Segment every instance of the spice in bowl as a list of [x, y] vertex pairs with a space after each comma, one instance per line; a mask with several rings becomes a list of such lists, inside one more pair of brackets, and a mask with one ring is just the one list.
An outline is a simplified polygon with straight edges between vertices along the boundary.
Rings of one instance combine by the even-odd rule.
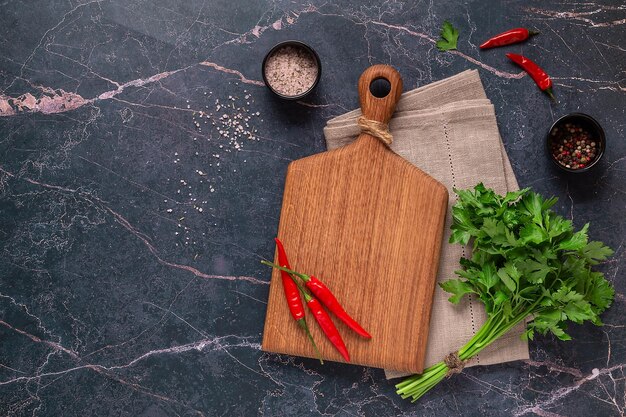
[[548, 136], [548, 150], [553, 161], [561, 168], [570, 172], [580, 172], [586, 170], [596, 163], [602, 155], [604, 150], [604, 134], [600, 126], [594, 119], [589, 116], [581, 114], [574, 114], [565, 116], [557, 121], [552, 127]]
[[552, 141], [552, 155], [559, 163], [567, 168], [574, 169], [583, 168], [595, 160], [598, 150], [598, 143], [591, 137], [590, 133], [585, 130], [580, 126], [575, 124], [568, 123], [560, 128], [556, 127], [551, 131]]
[[276, 45], [267, 55], [263, 64], [263, 76], [266, 84], [274, 93], [283, 98], [292, 99], [302, 98], [314, 88], [320, 77], [321, 67], [319, 58], [311, 48], [301, 42], [293, 41], [289, 41]]

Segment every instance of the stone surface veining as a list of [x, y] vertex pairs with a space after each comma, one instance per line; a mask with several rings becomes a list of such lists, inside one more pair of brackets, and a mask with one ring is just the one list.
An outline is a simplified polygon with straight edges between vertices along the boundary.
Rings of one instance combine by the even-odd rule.
[[[250, 2], [77, 0], [71, 1], [6, 2], [0, 5], [0, 382], [0, 416], [218, 416], [279, 415], [346, 416], [446, 415], [453, 416], [618, 416], [626, 414], [626, 264], [624, 243], [626, 198], [626, 7], [619, 2], [427, 1]], [[555, 209], [579, 226], [591, 221], [591, 237], [613, 246], [616, 255], [600, 267], [617, 288], [614, 307], [603, 316], [605, 327], [572, 326], [573, 341], [564, 343], [545, 336], [532, 341], [530, 361], [469, 369], [445, 381], [414, 405], [399, 398], [381, 370], [264, 353], [260, 349], [270, 272], [258, 262], [273, 255], [286, 167], [290, 161], [325, 150], [322, 131], [325, 121], [357, 106], [356, 80], [364, 68], [375, 63], [391, 63], [402, 73], [407, 90], [470, 69], [479, 69], [487, 94], [495, 106], [500, 130], [520, 184], [560, 198]], [[600, 166], [589, 174], [568, 176], [556, 170], [545, 156], [544, 137], [552, 122], [573, 110], [596, 117], [606, 131], [608, 146]], [[261, 82], [260, 65], [266, 50], [285, 39], [301, 39], [314, 47], [323, 61], [322, 79], [313, 95], [298, 102], [280, 102], [270, 94]], [[543, 66], [554, 79], [558, 103], [552, 104], [523, 72], [504, 57], [506, 51], [525, 54]], [[519, 25], [536, 29], [542, 33], [527, 43], [481, 52], [477, 46], [490, 35]], [[440, 54], [434, 45], [444, 18], [460, 30], [459, 50]]]

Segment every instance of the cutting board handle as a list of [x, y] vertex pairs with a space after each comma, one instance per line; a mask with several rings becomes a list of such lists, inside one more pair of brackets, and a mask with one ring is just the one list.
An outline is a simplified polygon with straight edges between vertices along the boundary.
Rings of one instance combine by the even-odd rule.
[[[379, 64], [370, 67], [365, 70], [359, 78], [358, 87], [361, 110], [364, 117], [381, 123], [388, 124], [395, 110], [396, 105], [402, 92], [403, 86], [402, 79], [398, 71], [388, 65]], [[390, 92], [384, 97], [380, 98], [373, 95], [370, 90], [370, 86], [374, 81], [379, 79], [386, 79], [390, 84]]]

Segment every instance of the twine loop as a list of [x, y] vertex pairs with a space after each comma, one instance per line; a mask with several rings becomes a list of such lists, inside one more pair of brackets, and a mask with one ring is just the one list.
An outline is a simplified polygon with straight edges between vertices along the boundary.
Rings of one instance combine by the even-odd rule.
[[444, 358], [444, 362], [448, 369], [446, 376], [449, 377], [454, 374], [461, 373], [464, 368], [467, 361], [461, 360], [457, 352], [450, 353]]
[[380, 140], [387, 145], [391, 144], [393, 140], [393, 136], [388, 129], [388, 124], [383, 123], [373, 120], [368, 119], [363, 116], [360, 116], [357, 121], [358, 125], [363, 133], [366, 133]]

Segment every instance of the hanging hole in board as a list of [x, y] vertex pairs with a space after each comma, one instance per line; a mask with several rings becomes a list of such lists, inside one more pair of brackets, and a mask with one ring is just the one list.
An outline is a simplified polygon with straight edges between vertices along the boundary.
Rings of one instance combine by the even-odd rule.
[[391, 89], [391, 84], [387, 79], [383, 78], [375, 78], [370, 84], [369, 88], [370, 92], [374, 97], [381, 98], [386, 97], [390, 93]]

